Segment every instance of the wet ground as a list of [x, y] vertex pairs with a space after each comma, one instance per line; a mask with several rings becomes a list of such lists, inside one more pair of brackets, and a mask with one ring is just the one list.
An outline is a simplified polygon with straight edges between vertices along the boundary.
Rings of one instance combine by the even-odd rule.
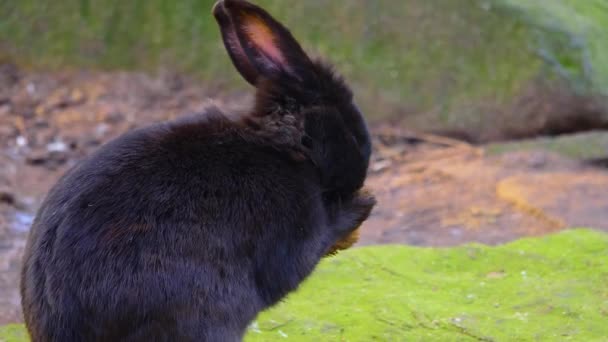
[[[382, 243], [405, 243], [414, 245], [439, 246], [454, 245], [473, 241], [492, 244], [504, 242], [523, 236], [538, 235], [574, 226], [586, 226], [608, 230], [608, 173], [604, 169], [590, 166], [543, 151], [513, 152], [489, 157], [483, 149], [445, 138], [415, 134], [379, 125], [373, 128], [375, 148], [368, 185], [376, 194], [379, 204], [362, 229], [360, 245]], [[20, 260], [25, 238], [36, 211], [46, 192], [64, 171], [101, 144], [134, 127], [200, 110], [213, 98], [221, 105], [251, 101], [247, 95], [218, 93], [215, 89], [206, 88], [171, 74], [152, 78], [141, 74], [117, 73], [25, 73], [8, 65], [0, 65], [0, 324], [20, 320], [19, 298], [17, 289]]]

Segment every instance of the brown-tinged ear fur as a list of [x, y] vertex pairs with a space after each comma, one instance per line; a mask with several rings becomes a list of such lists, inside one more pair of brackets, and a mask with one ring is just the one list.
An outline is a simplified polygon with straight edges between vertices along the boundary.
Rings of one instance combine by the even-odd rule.
[[249, 83], [256, 84], [260, 76], [271, 79], [280, 77], [289, 76], [301, 81], [307, 78], [312, 68], [312, 63], [299, 44], [288, 30], [263, 9], [246, 1], [240, 0], [220, 0], [215, 6], [213, 12], [220, 27], [225, 46], [237, 69]]
[[257, 79], [259, 75], [258, 70], [253, 66], [241, 45], [231, 20], [224, 8], [223, 1], [219, 1], [214, 5], [212, 12], [219, 25], [224, 45], [235, 67], [248, 83], [255, 85]]

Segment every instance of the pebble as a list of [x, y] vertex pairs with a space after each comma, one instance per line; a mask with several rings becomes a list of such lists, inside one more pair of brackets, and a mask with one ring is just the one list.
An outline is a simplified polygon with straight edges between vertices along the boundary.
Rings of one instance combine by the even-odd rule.
[[64, 152], [68, 149], [68, 145], [64, 142], [60, 140], [58, 140], [47, 144], [47, 146], [46, 147], [48, 152]]

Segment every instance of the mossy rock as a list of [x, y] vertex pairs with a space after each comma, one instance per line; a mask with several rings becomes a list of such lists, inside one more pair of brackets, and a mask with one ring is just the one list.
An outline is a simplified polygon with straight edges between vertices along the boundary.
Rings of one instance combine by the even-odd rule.
[[[371, 120], [404, 113], [409, 127], [431, 129], [476, 127], [482, 122], [496, 125], [495, 113], [488, 114], [487, 106], [509, 106], [526, 87], [540, 79], [552, 82], [559, 79], [584, 91], [593, 90], [608, 94], [608, 53], [605, 24], [608, 12], [603, 0], [537, 2], [526, 0], [454, 0], [298, 1], [256, 0], [288, 26], [310, 51], [330, 57], [355, 87], [358, 101]], [[245, 87], [229, 61], [220, 41], [218, 29], [210, 13], [215, 0], [151, 1], [54, 1], [52, 7], [40, 0], [0, 1], [0, 57], [16, 61], [23, 65], [44, 68], [78, 67], [104, 69], [157, 70], [167, 68], [192, 74], [209, 83]]]
[[[249, 329], [245, 341], [435, 341], [550, 341], [565, 340], [588, 341], [608, 341], [608, 234], [586, 229], [575, 229], [544, 237], [523, 239], [502, 246], [490, 247], [475, 244], [451, 248], [423, 248], [403, 246], [377, 246], [352, 249], [326, 259], [302, 287], [273, 309], [261, 314]], [[23, 326], [12, 325], [0, 328], [0, 341], [26, 341]]]

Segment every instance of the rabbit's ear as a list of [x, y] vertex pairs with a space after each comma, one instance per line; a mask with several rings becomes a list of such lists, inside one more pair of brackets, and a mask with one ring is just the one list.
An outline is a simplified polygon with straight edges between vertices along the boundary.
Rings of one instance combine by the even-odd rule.
[[224, 9], [223, 1], [218, 1], [213, 8], [213, 13], [219, 25], [224, 45], [234, 65], [239, 72], [250, 84], [255, 85], [257, 79], [259, 75], [257, 68], [252, 65], [240, 42], [231, 19]]
[[299, 44], [287, 29], [261, 8], [243, 0], [220, 0], [214, 7], [213, 12], [220, 27], [225, 46], [235, 66], [248, 82], [255, 85], [260, 76], [271, 78], [288, 75], [302, 81], [311, 69], [311, 62]]

